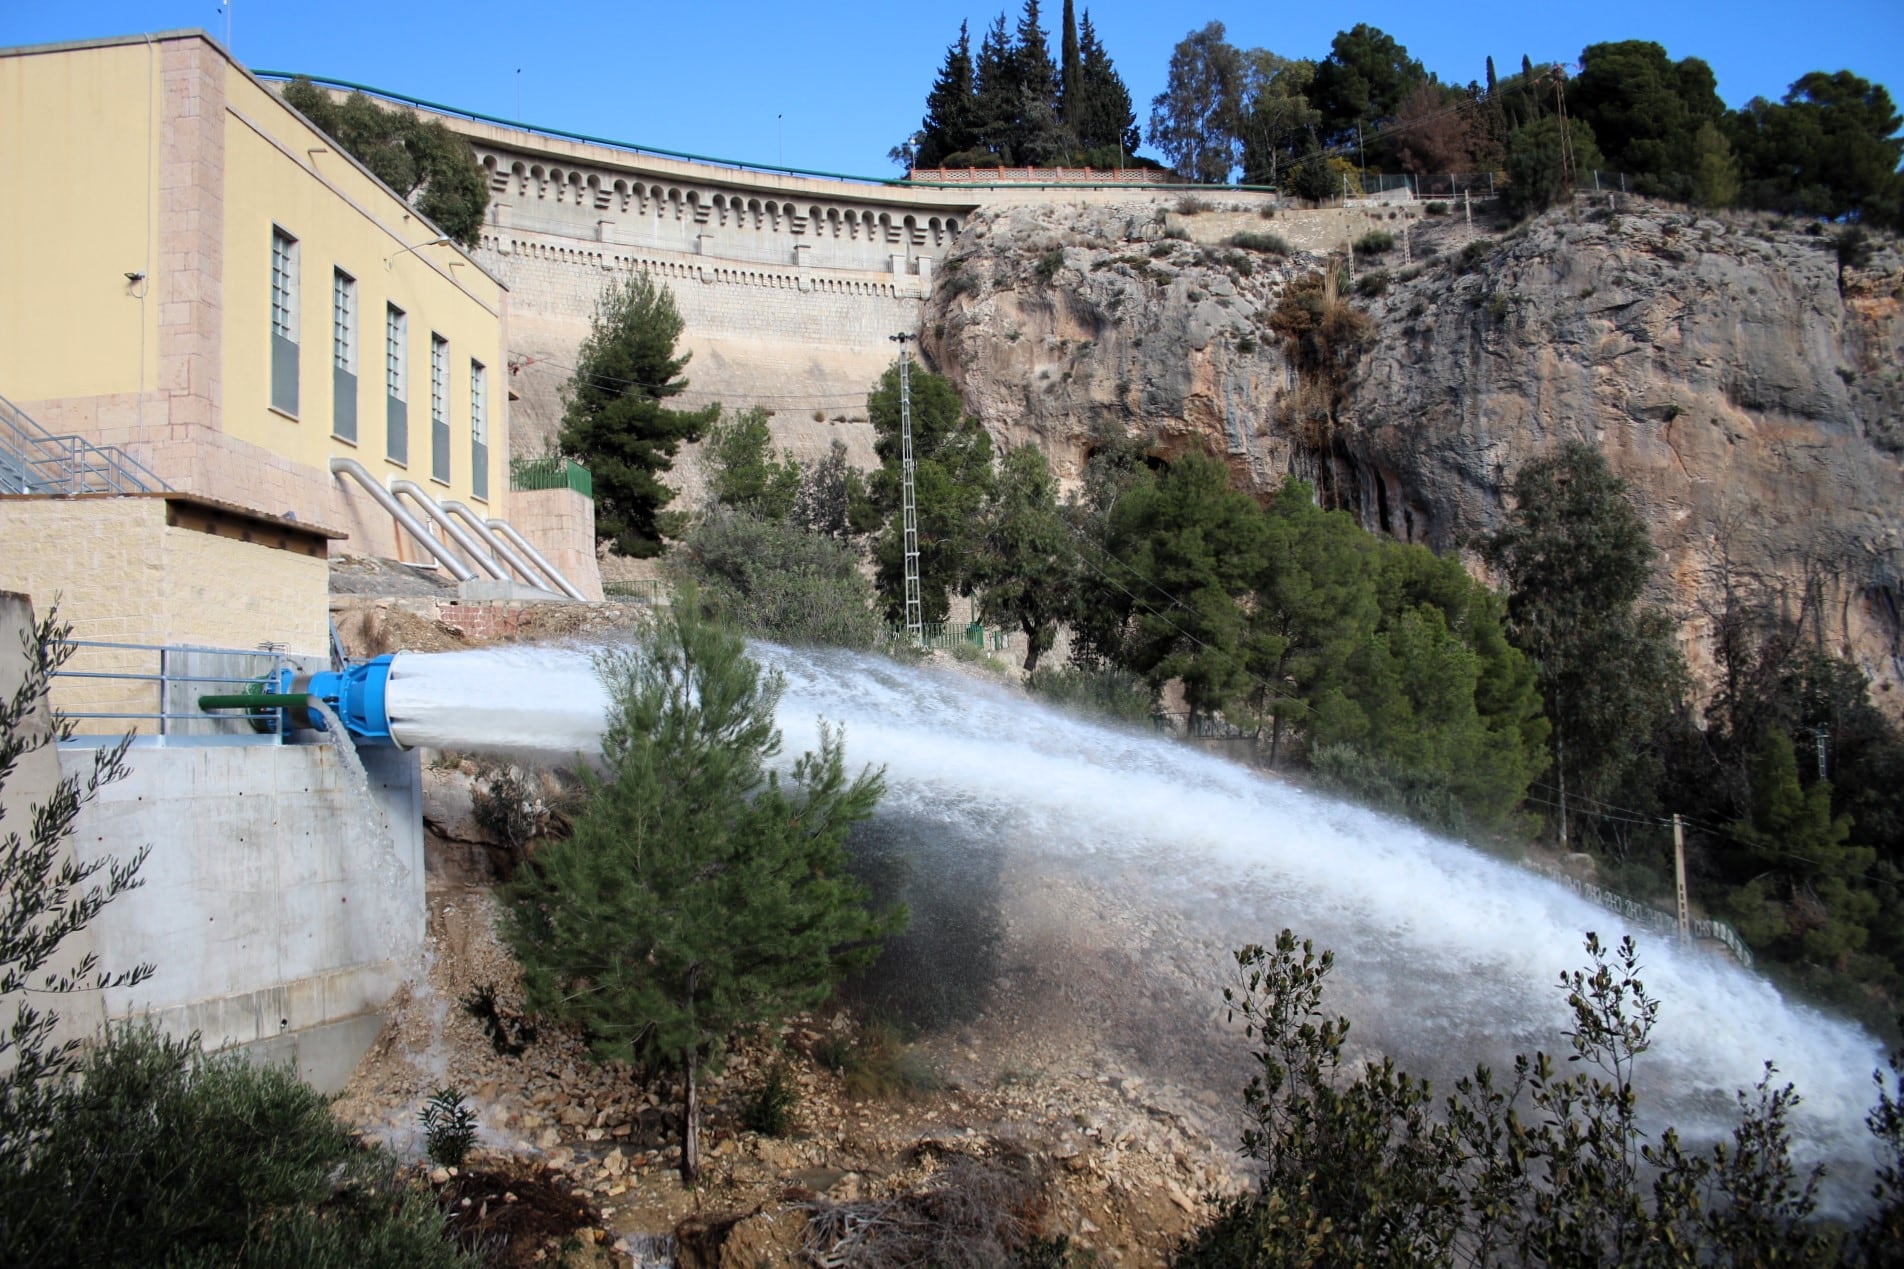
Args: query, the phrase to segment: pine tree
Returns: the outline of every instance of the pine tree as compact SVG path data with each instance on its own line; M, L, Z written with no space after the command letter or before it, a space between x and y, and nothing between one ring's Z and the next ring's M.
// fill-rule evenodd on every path
M781 744L772 719L783 684L747 658L740 635L699 616L695 603L677 603L648 646L606 655L601 668L613 702L601 754L604 770L570 836L540 850L507 891L504 930L522 966L526 1002L535 1012L584 1028L594 1058L677 1072L683 1083L681 1175L691 1183L699 1170L699 1075L718 1067L727 1039L738 1027L768 1023L819 1004L847 969L870 962L882 938L903 924L903 911L876 916L864 907L866 890L844 872L843 844L850 826L870 815L882 791L882 774L870 770L848 779L841 735L823 727L820 750L801 755L784 781L766 766Z
M690 354L674 354L683 323L667 286L654 282L645 270L608 285L599 300L590 331L579 352L557 441L562 452L588 465L594 477L597 532L625 556L648 557L660 552L664 510L675 494L657 478L669 470L680 443L698 440L720 411L717 404L694 411L666 410L661 402L686 390L689 381L679 376Z
M1484 553L1507 585L1509 629L1516 645L1534 660L1552 731L1553 770L1560 801L1605 798L1640 755L1680 696L1683 670L1666 616L1641 603L1656 557L1644 522L1630 502L1625 485L1597 449L1583 442L1570 440L1555 453L1528 463L1512 482L1513 508L1504 527L1484 543ZM1563 812L1562 841L1568 834Z
M1077 602L1079 565L1077 537L1060 512L1056 499L1057 483L1041 450L1028 444L1003 456L994 491L985 509L974 574L980 593L980 614L985 621L1015 626L1027 636L1027 654L1022 668L1029 674L1036 669L1041 656L1054 645L1057 625L1071 616Z
M1079 40L1082 101L1074 112L1067 103L1067 122L1081 150L1087 157L1116 148L1119 168L1127 157L1134 156L1141 140L1130 93L1096 35L1088 8L1083 14ZM1103 159L1092 158L1093 162L1104 165Z
M948 156L970 150L978 141L976 122L977 102L974 89L974 71L967 23L962 21L958 40L947 49L946 60L927 99L927 112L921 126L922 138L913 165L920 167L941 167Z
M971 594L980 515L992 481L990 440L982 427L967 415L951 381L914 364L910 376L918 545L924 622L942 622L949 614L948 594ZM871 479L871 501L884 525L874 544L877 583L889 622L898 623L905 618L903 528L900 522L901 460L899 366L890 366L868 397L868 413L876 432L875 447L883 466Z
M1014 56L1016 65L1017 109L1011 132L1012 161L1016 164L1039 165L1063 162L1071 148L1060 117L1060 79L1041 25L1039 0L1027 0L1018 25Z
M1019 111L1018 57L1004 14L1000 13L983 38L974 69L975 110L974 114L975 150L988 151L1000 165L1012 163L1011 145Z

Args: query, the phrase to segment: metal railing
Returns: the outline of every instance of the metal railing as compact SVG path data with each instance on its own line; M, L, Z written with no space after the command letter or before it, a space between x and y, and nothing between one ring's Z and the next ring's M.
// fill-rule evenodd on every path
M659 606L667 602L669 597L666 583L658 579L626 579L615 581L604 582L603 589L606 599L617 601L634 601Z
M1556 867L1530 862L1527 866L1532 870L1567 887L1583 898L1608 909L1647 929L1670 933L1677 933L1678 923L1676 914L1579 878ZM1753 955L1737 932L1724 922L1710 918L1696 918L1689 921L1690 933L1695 937L1715 940L1725 945L1743 967L1750 968L1753 963Z
M945 650L961 645L997 652L1005 649L1008 633L1001 628L991 628L973 623L945 622L926 622L921 625L920 646L928 650ZM907 629L902 625L891 625L886 628L893 643L904 645L908 640Z
M118 446L97 445L77 435L57 435L49 433L5 397L0 397L0 493L69 495L101 493L116 494L163 492L171 487Z
M159 739L221 737L281 744L280 711L212 714L198 709L199 695L242 689L301 661L273 648L246 650L181 645L160 645L69 639L62 646L74 650L64 666L55 672L51 691L57 712L75 722L75 739L122 735L127 732Z
M531 459L512 459L510 466L510 486L513 491L526 492L568 488L593 499L592 475L586 467L569 459L558 457Z

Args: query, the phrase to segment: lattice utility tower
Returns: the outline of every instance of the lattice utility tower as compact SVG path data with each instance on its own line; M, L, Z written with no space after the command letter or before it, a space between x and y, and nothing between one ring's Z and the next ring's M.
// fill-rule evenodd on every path
M1577 182L1576 163L1565 101L1565 86L1567 79L1567 70L1557 63L1549 72L1549 77L1554 86L1562 173L1562 182L1568 198L1572 199Z
M915 645L923 644L923 627L917 527L915 476L910 408L909 371L910 364L909 343L917 337L909 333L891 335L891 340L900 344L900 389L902 460L902 514L905 620L907 639Z

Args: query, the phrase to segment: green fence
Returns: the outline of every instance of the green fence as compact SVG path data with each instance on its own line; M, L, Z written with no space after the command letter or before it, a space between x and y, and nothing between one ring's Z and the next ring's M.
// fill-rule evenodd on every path
M517 491L535 491L568 488L593 499L592 475L587 468L566 458L553 457L533 459L514 459L511 463L511 489Z
M947 649L959 644L964 644L993 651L1002 651L1006 645L1007 633L1003 628L987 628L975 623L969 624L953 622L929 622L922 625L921 646L927 649ZM887 631L896 643L906 643L907 632L904 626L890 626Z

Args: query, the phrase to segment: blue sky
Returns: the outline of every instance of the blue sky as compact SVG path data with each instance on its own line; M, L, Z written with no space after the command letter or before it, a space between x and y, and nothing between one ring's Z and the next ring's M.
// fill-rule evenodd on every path
M411 0L234 0L231 40L238 58L252 68L300 71L349 80L509 118L531 123L723 158L877 176L893 175L885 152L917 127L926 92L963 17L978 35L1000 9L920 5L805 5L744 0L700 4L550 0L506 5L479 0L424 5ZM1656 39L1674 57L1701 56L1713 66L1728 104L1777 95L1808 69L1848 69L1904 94L1904 1L1818 0L1802 5L1754 0L1595 0L1590 4L1482 3L1433 7L1373 0L1357 6L1207 4L1190 6L1101 0L1089 5L1097 30L1147 119L1149 99L1162 89L1171 45L1207 20L1223 21L1233 44L1321 58L1335 32L1363 20L1390 32L1445 81L1480 79L1487 54L1507 74L1521 59L1574 61L1587 43L1626 38ZM0 0L0 46L193 27L224 37L225 13L213 0ZM1062 0L1048 0L1044 21L1054 40Z

